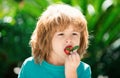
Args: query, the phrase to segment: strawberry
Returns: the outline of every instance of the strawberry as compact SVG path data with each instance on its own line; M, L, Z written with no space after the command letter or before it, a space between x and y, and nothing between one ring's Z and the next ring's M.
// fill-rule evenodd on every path
M68 55L69 55L71 50L72 50L73 47L71 46L67 46L66 48L65 46L64 52Z
M72 52L80 47L78 46L73 47L71 46L67 46L66 48L65 46L64 52L68 55L70 55L70 52Z

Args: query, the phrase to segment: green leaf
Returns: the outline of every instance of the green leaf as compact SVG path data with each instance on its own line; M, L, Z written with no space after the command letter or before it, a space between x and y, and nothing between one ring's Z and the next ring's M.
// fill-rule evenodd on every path
M66 50L71 51L70 48L66 48Z
M76 47L73 47L72 51L71 49L72 52L77 49L79 48L79 46L74 46Z

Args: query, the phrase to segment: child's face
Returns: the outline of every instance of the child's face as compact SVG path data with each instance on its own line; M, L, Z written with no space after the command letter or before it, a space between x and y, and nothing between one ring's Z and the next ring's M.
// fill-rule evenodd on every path
M73 47L77 45L79 45L80 41L80 32L74 30L75 28L74 29L72 25L69 25L71 26L67 26L69 27L67 28L63 31L59 31L55 32L55 33L52 40L52 45L53 51L52 52L61 57L65 57L66 55L64 51L65 47L68 46L73 46Z

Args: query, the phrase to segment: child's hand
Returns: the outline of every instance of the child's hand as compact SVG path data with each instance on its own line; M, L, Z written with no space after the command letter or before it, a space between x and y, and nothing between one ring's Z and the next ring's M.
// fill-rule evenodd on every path
M68 55L68 56L65 61L65 74L66 78L77 78L77 67L79 66L80 62L80 57L77 52L73 52L72 54Z

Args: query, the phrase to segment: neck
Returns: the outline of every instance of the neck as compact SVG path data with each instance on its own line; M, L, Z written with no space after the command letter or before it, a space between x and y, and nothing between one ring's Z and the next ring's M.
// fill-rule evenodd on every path
M53 53L54 54L48 55L50 56L46 58L46 61L51 64L59 66L64 65L65 61L63 58L57 56L57 55Z

